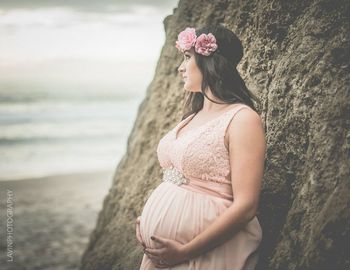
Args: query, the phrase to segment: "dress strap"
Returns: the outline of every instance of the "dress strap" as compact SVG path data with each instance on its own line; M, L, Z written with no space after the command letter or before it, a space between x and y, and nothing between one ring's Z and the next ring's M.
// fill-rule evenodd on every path
M230 111L228 113L222 120L220 128L220 131L223 138L225 137L228 127L230 123L234 117L240 110L245 108L253 110L249 106L244 104L241 104L234 108Z

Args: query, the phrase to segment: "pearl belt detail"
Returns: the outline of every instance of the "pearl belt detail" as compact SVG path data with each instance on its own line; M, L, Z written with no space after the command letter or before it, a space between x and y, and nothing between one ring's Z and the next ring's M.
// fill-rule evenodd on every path
M179 171L174 167L170 167L170 168L163 169L163 179L161 179L165 182L171 182L177 185L186 184L187 184L189 183L189 179L185 178L181 172Z

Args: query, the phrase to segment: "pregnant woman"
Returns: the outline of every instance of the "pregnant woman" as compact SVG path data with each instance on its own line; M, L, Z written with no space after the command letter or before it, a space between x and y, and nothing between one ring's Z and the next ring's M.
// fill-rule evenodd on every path
M157 149L158 159L163 170L163 180L150 196L136 222L136 235L145 252L139 269L157 269L228 270L242 270L255 269L258 260L262 231L256 215L264 169L264 161L266 146L262 121L253 104L253 100L259 101L246 87L236 68L243 55L242 43L232 31L221 25L198 29L187 28L178 35L176 47L185 57L178 70L184 79L184 89L190 92L187 104L189 112L183 116L182 120L160 140Z

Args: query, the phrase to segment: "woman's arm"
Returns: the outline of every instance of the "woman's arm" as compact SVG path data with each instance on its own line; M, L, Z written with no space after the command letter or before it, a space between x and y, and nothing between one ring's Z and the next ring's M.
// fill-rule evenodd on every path
M264 130L260 116L254 111L249 109L245 110L243 109L234 116L227 129L229 141L229 151L231 175L234 203L205 230L184 246L183 250L187 259L191 259L208 251L220 245L231 238L237 232L243 228L251 219L255 217L259 201L259 197L264 168L264 163L266 147Z

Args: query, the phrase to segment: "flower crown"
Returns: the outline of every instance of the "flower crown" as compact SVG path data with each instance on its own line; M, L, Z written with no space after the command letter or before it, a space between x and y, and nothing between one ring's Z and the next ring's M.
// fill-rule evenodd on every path
M186 50L188 50L194 46L196 52L202 55L207 56L208 56L218 48L218 45L216 44L216 40L215 36L211 33L207 34L201 34L198 38L196 35L195 28L191 28L187 27L186 29L179 33L178 38L178 39L175 46L177 49L183 53Z

